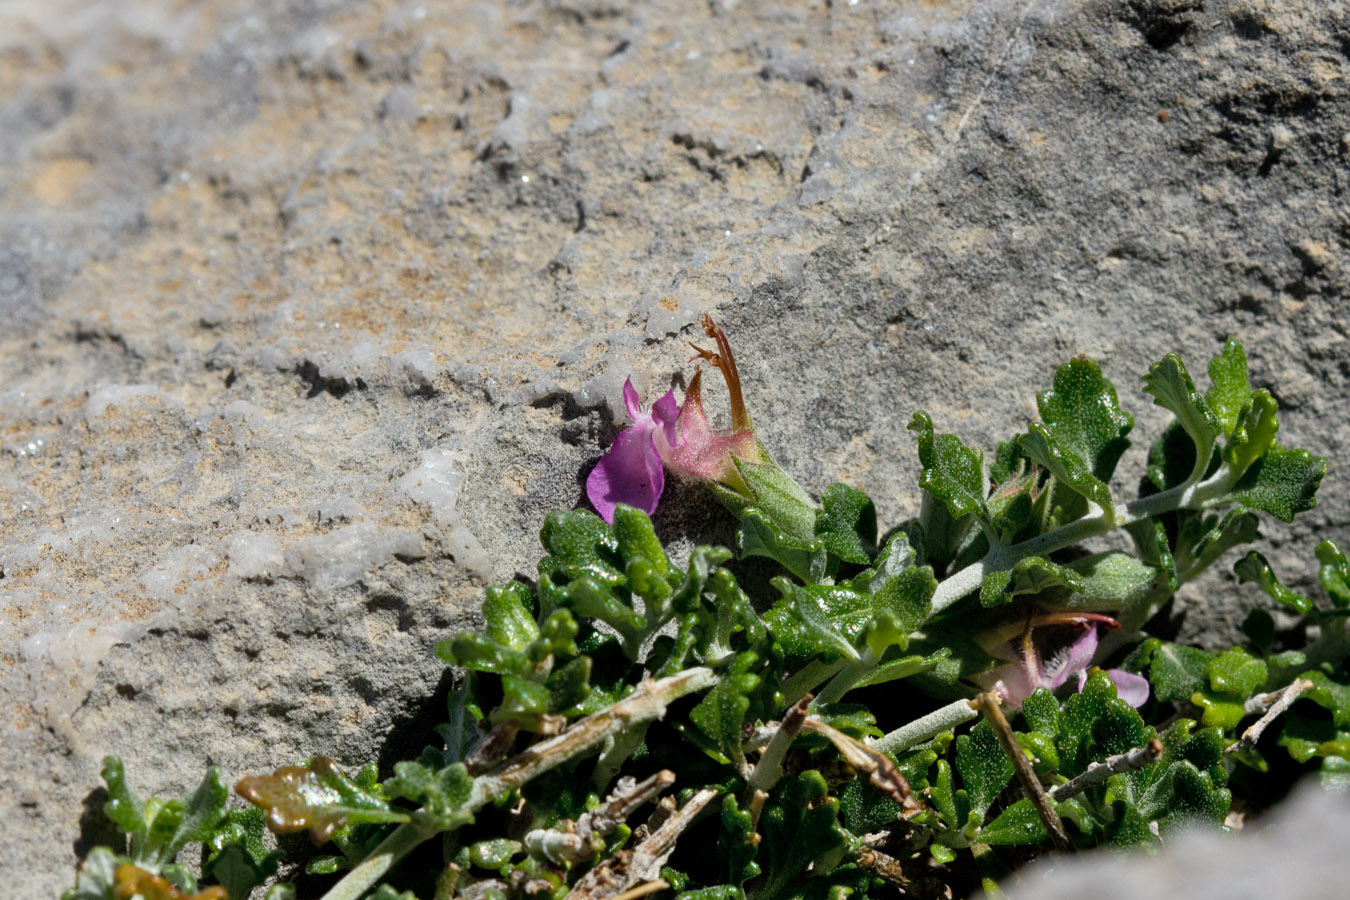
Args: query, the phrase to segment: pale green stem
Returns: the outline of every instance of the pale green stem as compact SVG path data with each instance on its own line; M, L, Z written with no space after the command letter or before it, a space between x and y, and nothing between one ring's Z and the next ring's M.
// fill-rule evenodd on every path
M828 704L837 702L865 676L871 673L876 667L879 657L869 645L863 651L859 658L848 662L819 693L811 706Z
M892 755L899 753L977 717L978 713L968 700L962 699L953 702L899 728L870 743L873 748Z
M1006 569L1025 557L1048 554L1121 527L1165 513L1183 509L1203 509L1230 490L1235 477L1224 463L1209 479L1199 483L1189 482L1159 493L1127 503L1123 511L1112 517L1093 504L1095 512L1083 518L1013 545L993 548L984 558L958 571L939 584L932 599L932 615L936 615L980 587L986 573Z
M782 683L782 694L785 700L785 706L789 706L845 667L846 661L842 659L828 664L820 660L813 660L801 668Z

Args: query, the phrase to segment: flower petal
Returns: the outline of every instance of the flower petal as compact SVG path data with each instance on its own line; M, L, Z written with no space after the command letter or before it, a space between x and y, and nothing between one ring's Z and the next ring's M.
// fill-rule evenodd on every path
M1117 669L1111 669L1106 671L1116 685L1118 698L1123 700L1132 707L1138 708L1148 700L1150 693L1150 687L1147 677Z
M635 422L639 422L643 417L640 401L640 397L632 383L630 375L625 381L623 389L623 397L626 410L630 418Z
M668 390L652 407L651 416L660 428L658 444L658 449L662 449L659 442L664 441L665 447L669 449L678 448L682 443L679 438L677 424L680 411L675 399L673 390Z
M1070 675L1084 672L1091 663L1098 646L1098 638L1096 626L1088 628L1070 645L1046 663L1042 683L1051 688L1057 688L1064 684Z
M653 433L659 426L648 417L621 432L590 474L586 483L587 496L605 521L612 523L615 506L621 502L650 514L655 510L664 487L665 478L660 458L653 440Z
M1020 709L1025 699L1041 685L1032 684L1025 667L1020 662L999 667L974 677L977 682L998 692L1012 708Z

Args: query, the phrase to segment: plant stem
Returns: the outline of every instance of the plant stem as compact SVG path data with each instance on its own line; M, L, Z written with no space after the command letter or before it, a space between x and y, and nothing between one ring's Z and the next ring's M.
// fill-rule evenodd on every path
M1160 740L1154 738L1144 745L1091 764L1083 773L1069 781L1052 788L1046 793L1050 800L1056 803L1062 802L1082 792L1088 788L1106 781L1111 775L1134 771L1158 760L1165 749Z
M806 694L814 690L823 682L844 668L845 660L828 663L815 659L808 663L784 681L782 685L782 694L789 706Z
M811 694L805 695L786 712L780 725L764 750L749 779L750 790L768 791L782 776L782 763L791 744L806 721Z
M859 658L848 662L820 692L812 705L821 705L838 702L858 681L875 669L878 661L878 654L868 645Z
M379 881L394 865L419 845L438 834L441 830L438 826L419 823L410 823L399 826L360 863L356 866L336 885L324 895L324 900L357 900Z
M977 717L978 713L969 700L962 699L955 701L905 725L873 741L871 745L876 749L889 754L895 755Z
M697 666L661 680L643 682L632 694L607 708L582 719L560 734L535 744L503 764L494 772L476 777L468 798L455 813L456 822L448 827L442 822L436 822L424 811L419 811L413 822L399 827L366 858L325 894L323 900L357 900L378 882L396 862L421 843L441 832L454 829L475 812L502 795L518 788L540 774L596 749L607 739L635 725L663 717L669 702L716 684L720 676L711 669Z

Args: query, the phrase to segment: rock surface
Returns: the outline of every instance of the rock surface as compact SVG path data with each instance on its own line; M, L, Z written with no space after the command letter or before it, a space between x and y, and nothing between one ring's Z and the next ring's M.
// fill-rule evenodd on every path
M1198 366L1232 332L1246 341L1257 381L1277 394L1286 442L1343 460L1350 440L1350 360L1345 301L1350 166L1349 16L1344 3L1102 0L619 3L602 0L496 3L13 0L0 7L0 720L10 789L0 793L0 860L28 862L8 879L19 896L51 896L70 883L76 853L100 838L99 758L116 752L144 792L183 792L211 760L232 777L319 752L356 764L421 744L444 673L431 644L472 621L485 581L532 570L542 515L581 502L581 478L614 434L624 376L653 391L681 370L698 313L714 312L734 338L758 430L780 461L813 491L838 478L870 490L888 524L918 511L909 415L925 407L940 427L986 448L1024 421L1058 361L1082 351L1100 360L1139 422L1120 486L1131 486L1161 418L1136 389L1147 363L1174 349ZM1268 526L1272 561L1295 586L1307 582L1315 536L1346 537L1350 498L1335 467L1317 508L1289 528ZM1259 598L1220 575L1185 592L1188 635L1220 640ZM657 526L669 540L726 540L728 527L698 488L677 488Z

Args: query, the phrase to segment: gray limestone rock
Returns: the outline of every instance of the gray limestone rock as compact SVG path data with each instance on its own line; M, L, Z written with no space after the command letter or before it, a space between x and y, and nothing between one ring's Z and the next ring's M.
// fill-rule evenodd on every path
M745 3L471 2L15 0L0 7L0 717L10 790L0 792L0 855L20 896L50 896L70 883L76 853L100 838L99 758L115 752L146 792L183 792L212 761L233 778L319 751L351 765L420 747L446 673L430 647L454 628L472 626L484 583L532 570L543 514L582 503L581 479L622 422L619 389L629 372L650 393L682 371L699 312L715 312L735 341L758 431L780 461L813 491L838 478L870 490L888 524L917 513L916 462L906 425L914 409L985 448L1025 422L1057 363L1080 351L1099 359L1138 418L1138 441L1120 467L1129 490L1162 417L1136 390L1147 363L1172 350L1199 362L1233 332L1247 342L1257 382L1277 393L1286 441L1340 461L1347 455L1350 366L1345 299L1350 167L1349 15L1343 2L1100 0ZM1273 562L1296 587L1308 582L1316 537L1346 537L1350 498L1335 467L1317 508L1290 527L1266 526ZM1224 640L1259 597L1221 573L1183 593L1184 633L1200 642ZM671 542L728 540L730 527L701 488L676 484L656 524Z

